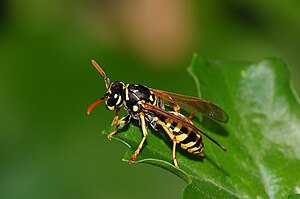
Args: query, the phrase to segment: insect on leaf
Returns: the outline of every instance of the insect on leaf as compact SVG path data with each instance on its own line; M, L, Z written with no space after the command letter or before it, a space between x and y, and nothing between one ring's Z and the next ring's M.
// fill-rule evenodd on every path
M206 99L222 107L228 114L230 118L228 124L218 123L204 117L202 122L193 121L197 127L202 129L224 145L229 150L226 154L210 141L204 138L204 148L205 157L201 159L197 158L178 150L177 157L180 169L175 168L172 163L172 150L167 138L162 140L161 136L157 136L157 132L151 131L148 137L147 142L136 161L156 165L172 172L187 182L187 186L183 189L182 198L282 198L295 197L291 194L300 193L300 109L299 102L291 84L290 75L286 65L282 61L275 59L265 59L256 63L246 62L224 62L212 60L206 60L196 54L188 70L194 79L199 93L203 99ZM114 138L123 142L131 148L126 152L124 160L128 161L142 138L139 126L130 124L126 131L122 129ZM104 132L108 134L114 128L110 128Z

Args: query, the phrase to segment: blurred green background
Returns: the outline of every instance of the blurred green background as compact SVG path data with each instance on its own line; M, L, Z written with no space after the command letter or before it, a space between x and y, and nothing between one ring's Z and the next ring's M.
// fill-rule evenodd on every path
M114 114L106 109L103 104L96 108L90 116L86 116L86 108L105 93L105 86L102 78L90 63L91 58L97 60L112 80L120 80L126 83L140 83L156 88L196 96L196 89L192 80L186 72L186 68L190 63L193 53L197 52L206 57L227 60L257 61L265 57L277 57L283 59L290 68L296 90L300 94L300 57L300 1L240 1L236 0L216 1L184 1L164 0L142 1L50 0L1 0L0 5L0 84L1 92L0 105L1 109L0 158L0 198L6 199L31 198L155 198L180 198L180 192L185 183L180 179L167 171L145 164L130 165L121 161L126 147L114 141L109 141L99 133L109 126Z

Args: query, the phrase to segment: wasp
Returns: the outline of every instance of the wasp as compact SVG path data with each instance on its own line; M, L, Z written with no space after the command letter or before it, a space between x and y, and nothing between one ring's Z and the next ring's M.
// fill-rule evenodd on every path
M172 156L173 164L178 168L178 164L176 158L176 147L177 145L191 153L202 157L204 148L202 136L203 135L220 147L224 152L227 149L211 137L202 130L193 125L191 119L193 115L192 113L188 118L180 112L180 105L198 112L217 121L226 123L228 120L228 115L223 109L209 101L203 99L164 91L146 87L146 86L139 84L125 84L120 81L111 82L101 67L93 60L91 61L94 66L103 77L107 91L101 98L89 106L87 113L89 115L94 107L104 101L107 108L112 111L116 111L112 122L112 126L115 125L115 129L106 137L109 139L118 132L120 126L129 123L131 119L138 120L143 134L143 137L135 152L130 158L129 163L133 163L139 154L148 135L148 131L147 130L149 126L157 131L161 129L167 133L173 143ZM127 114L119 120L118 114L123 104ZM167 102L172 111L166 111L164 102Z

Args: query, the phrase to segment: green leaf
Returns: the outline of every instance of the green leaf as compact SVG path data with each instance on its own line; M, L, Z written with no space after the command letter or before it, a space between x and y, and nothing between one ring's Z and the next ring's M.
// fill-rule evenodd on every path
M170 140L162 131L158 132L151 130L146 143L136 161L155 165L173 172L188 183L182 193L182 198L287 198L291 194L299 192L300 188L300 110L299 103L291 86L290 75L286 65L277 59L265 59L257 63L243 62L224 62L212 60L207 60L195 55L191 65L188 70L194 79L199 91L199 95L221 106L229 114L229 123L221 124L206 118L199 122L193 120L196 126L202 129L221 143L229 150L225 153L213 143L204 137L205 155L202 159L189 154L178 147L177 158L180 170L172 165L172 149ZM139 123L134 123L121 129L119 133L113 138L125 143L129 148L124 157L124 161L128 161L142 138ZM106 136L113 128L113 127L105 131Z
M300 194L292 194L288 196L288 199L300 199Z

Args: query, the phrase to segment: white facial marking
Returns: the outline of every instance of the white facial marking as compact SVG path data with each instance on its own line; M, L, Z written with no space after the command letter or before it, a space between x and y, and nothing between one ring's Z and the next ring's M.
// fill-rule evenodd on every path
M136 112L138 111L138 106L134 105L133 107L133 111Z

